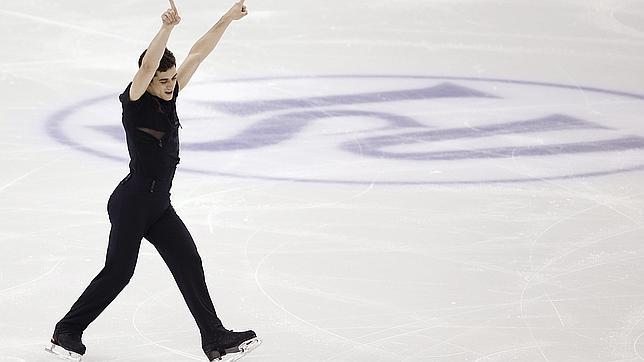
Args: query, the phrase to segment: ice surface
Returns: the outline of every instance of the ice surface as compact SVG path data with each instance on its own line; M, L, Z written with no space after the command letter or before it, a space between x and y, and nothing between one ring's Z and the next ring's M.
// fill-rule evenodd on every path
M357 1L248 0L249 16L230 26L222 41L178 98L182 141L181 162L172 193L173 204L197 241L216 308L229 329L254 329L265 343L245 359L252 361L629 361L644 359L644 125L644 6L641 1L570 0L549 2L485 0ZM2 39L0 121L0 361L51 361L43 349L56 323L103 265L109 228L106 205L110 192L128 171L118 98L136 70L136 61L159 27L159 16L169 5L164 1L1 1L0 28ZM134 278L114 303L85 331L86 361L179 361L204 360L196 327L171 276L153 247L144 241ZM227 8L227 2L176 1L183 18L168 44L181 62L193 44Z

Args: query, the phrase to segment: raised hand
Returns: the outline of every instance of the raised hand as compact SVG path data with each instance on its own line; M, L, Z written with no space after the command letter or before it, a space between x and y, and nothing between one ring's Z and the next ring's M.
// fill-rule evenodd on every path
M238 20L247 15L248 14L247 9L245 5L245 0L239 0L231 7L227 13L228 16L233 20Z
M169 26L174 26L179 24L181 20L181 18L178 13L178 11L175 4L173 0L170 0L170 2L171 8L167 10L162 14L161 18L163 22L164 25Z

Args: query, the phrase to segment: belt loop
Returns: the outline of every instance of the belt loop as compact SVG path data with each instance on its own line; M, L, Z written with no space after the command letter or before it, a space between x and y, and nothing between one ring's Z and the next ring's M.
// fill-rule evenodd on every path
M156 180L152 180L152 181L150 189L150 193L154 192L154 188L155 186Z

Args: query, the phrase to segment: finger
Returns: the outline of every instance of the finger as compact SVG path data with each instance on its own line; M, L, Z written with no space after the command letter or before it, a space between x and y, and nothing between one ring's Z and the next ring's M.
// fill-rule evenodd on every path
M176 7L176 3L175 5L174 0L169 0L170 2L170 3L172 10L173 10L178 13L178 11Z

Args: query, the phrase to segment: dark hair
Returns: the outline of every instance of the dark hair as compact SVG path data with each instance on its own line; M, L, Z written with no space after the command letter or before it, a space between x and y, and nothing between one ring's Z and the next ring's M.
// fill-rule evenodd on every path
M164 53L160 61L157 71L163 72L167 70L176 65L176 60L173 53L169 50L166 47ZM138 66L141 67L143 59L147 51L146 48L140 56L138 62Z

